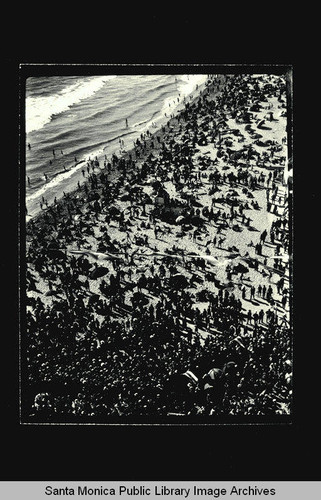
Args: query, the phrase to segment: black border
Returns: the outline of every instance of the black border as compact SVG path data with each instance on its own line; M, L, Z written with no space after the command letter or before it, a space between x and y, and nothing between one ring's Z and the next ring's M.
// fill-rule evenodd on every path
M318 334L313 315L319 308L317 296L313 295L314 265L318 266L318 259L311 250L316 234L315 218L320 202L319 186L312 181L309 169L314 167L311 140L305 137L308 117L305 113L309 94L306 80L314 76L303 63L286 57L279 63L293 65L294 77L294 233L294 319L296 342L295 362L296 396L295 420L292 425L281 425L238 427L183 427L151 428L133 427L19 426L17 401L19 396L18 375L18 300L17 279L18 273L17 228L18 224L17 195L18 175L14 168L18 163L18 97L19 62L30 62L31 58L22 56L8 60L6 93L8 97L9 113L6 122L6 132L9 138L8 155L2 175L6 193L1 213L5 239L2 245L1 266L2 286L5 292L3 305L2 396L2 434L10 439L5 449L5 459L0 475L1 480L188 480L320 480L317 451L320 437L318 404L319 354L316 345ZM33 57L33 62L56 62L52 51L45 57ZM312 254L310 262L304 261L306 244ZM259 64L269 64L272 60L263 53ZM82 57L72 56L70 61L81 61ZM225 58L237 63L243 58ZM215 60L223 63L224 57L220 56ZM203 55L193 60L205 61ZM90 62L99 62L94 56Z

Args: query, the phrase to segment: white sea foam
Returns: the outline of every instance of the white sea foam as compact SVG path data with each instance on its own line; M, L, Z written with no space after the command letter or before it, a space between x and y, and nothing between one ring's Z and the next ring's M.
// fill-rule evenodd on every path
M186 97L186 96L190 95L193 91L195 91L197 85L202 85L207 79L207 75L202 74L196 75L189 75L185 74L180 76L180 80L178 83L178 89L180 94Z
M26 201L29 202L41 197L43 194L44 196L49 189L49 192L52 188L56 186L63 181L69 178L79 169L84 166L84 161L80 162L82 163L79 163L75 166L67 170L62 172L54 177L39 189L26 197Z
M85 156L85 159L83 159L75 165L68 168L68 170L62 172L56 175L45 184L41 188L34 192L30 194L26 197L26 201L30 202L44 195L54 187L65 181L73 176L79 169L83 168L87 161L91 160L95 160L96 156L99 160L103 154L103 149L99 149L91 152Z
M184 75L180 75L178 78L177 88L180 95L179 98L179 102L177 99L178 96L173 97L169 97L164 100L163 106L161 112L161 116L168 116L174 112L183 102L183 98L188 96L194 92L198 86L202 85L207 79L207 75L190 75L186 74Z
M92 79L72 84L53 96L33 97L27 97L26 102L26 132L29 133L33 131L41 129L45 125L50 122L53 116L61 113L67 110L73 105L89 97L101 89L106 82L117 77L116 75L93 77Z

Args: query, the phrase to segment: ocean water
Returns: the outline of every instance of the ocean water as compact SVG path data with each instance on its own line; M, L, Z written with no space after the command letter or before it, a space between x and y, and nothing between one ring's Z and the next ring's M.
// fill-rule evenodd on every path
M123 150L129 150L134 146L133 141L148 129L151 133L158 129L178 107L183 106L183 99L192 95L196 88L206 81L207 75L102 75L96 76L31 77L26 80L25 124L26 142L26 203L28 218L34 216L41 210L40 203L45 199L50 205L55 197L60 198L63 194L76 188L78 181L83 183L82 170L88 160L97 158L102 168L105 158L109 159L113 153L120 155Z

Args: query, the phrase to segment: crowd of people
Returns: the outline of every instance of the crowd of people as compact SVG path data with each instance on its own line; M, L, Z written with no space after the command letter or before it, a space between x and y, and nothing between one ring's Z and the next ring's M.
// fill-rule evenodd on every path
M147 131L135 143L133 151L113 156L101 166L98 160L89 161L83 171L84 183L73 193L66 194L27 224L27 291L26 336L23 340L24 363L23 408L27 419L40 420L104 420L123 417L164 418L168 416L281 415L290 413L292 401L292 339L289 313L291 298L289 279L291 246L288 210L288 188L283 177L286 161L284 137L267 141L261 133L273 126L276 105L283 112L286 107L286 86L282 77L241 75L209 78L202 93L153 134ZM253 224L261 212L266 214L260 231ZM264 120L254 114L269 110ZM205 153L209 147L214 155Z

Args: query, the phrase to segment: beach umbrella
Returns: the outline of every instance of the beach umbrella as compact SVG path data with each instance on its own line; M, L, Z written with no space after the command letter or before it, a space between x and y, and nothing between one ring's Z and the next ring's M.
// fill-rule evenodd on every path
M188 286L189 284L189 282L185 275L179 274L174 274L170 279L170 284L172 287L179 288L184 288Z
M108 268L102 267L104 266L100 266L96 268L90 273L90 279L96 279L105 275L109 272Z
M116 215L120 213L120 211L117 207L113 206L109 207L108 210L109 214L113 214Z
M228 373L236 369L237 368L237 364L233 361L230 361L225 364L223 368L223 374Z
M243 343L242 343L240 339L242 338L238 336L239 337L237 337L233 339L232 338L232 342L236 342L241 347L244 349L246 349L246 348Z
M44 408L48 408L50 405L50 397L48 393L40 393L35 396L34 401L35 408L38 410Z
M66 259L66 255L62 250L56 249L49 249L48 251L48 255L53 258Z
M96 303L100 300L100 296L97 294L94 293L89 297L88 304L89 305Z
M221 369L217 368L212 368L207 374L207 376L210 380L214 381L222 377L223 371Z
M187 378L189 382L191 382L195 387L198 383L198 377L190 370L186 370L182 375L182 376Z
M140 292L135 292L133 295L132 301L135 303L139 301L143 305L147 305L149 302L148 298L142 293Z
M59 249L59 246L57 242L56 241L53 241L49 242L49 243L47 247L48 250L54 250Z
M121 196L120 199L122 201L128 201L130 200L130 196L127 194L125 194Z
M211 390L221 384L223 377L223 370L222 370L218 368L213 368L203 376L203 387L204 391Z
M193 225L199 227L203 225L204 224L204 220L200 217L196 216L193 216L190 221Z
M228 191L227 196L239 196L239 193L235 190L233 190L229 192Z
M234 267L234 272L241 273L245 273L249 272L249 268L244 265L240 263L235 266Z

